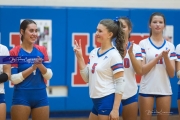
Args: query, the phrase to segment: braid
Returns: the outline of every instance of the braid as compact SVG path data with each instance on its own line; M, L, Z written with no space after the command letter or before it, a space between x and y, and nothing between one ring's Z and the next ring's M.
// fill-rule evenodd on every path
M125 46L124 48L125 42L125 34L122 27L122 22L120 21L118 21L118 27L119 25L118 30L117 36L115 41L116 45L116 48L119 52L122 58L124 58L124 52L125 48L124 50Z

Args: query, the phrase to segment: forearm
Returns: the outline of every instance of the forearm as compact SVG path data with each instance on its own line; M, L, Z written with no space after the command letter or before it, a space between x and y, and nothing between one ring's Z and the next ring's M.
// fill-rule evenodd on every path
M35 66L32 66L22 72L22 75L24 79L30 75L36 68Z
M175 70L174 65L172 65L171 61L168 57L164 57L164 61L166 66L166 70L168 74L170 77L174 77L174 74Z
M120 105L122 97L122 94L115 93L114 103L113 106L113 110L119 110Z
M84 69L86 66L85 62L84 61L83 57L79 57L81 58L77 58L78 63L80 70Z
M142 68L142 74L140 75L145 75L146 74L156 65L159 60L159 58L157 57L148 63L143 65Z
M40 64L36 67L38 67L41 73L41 74L45 74L47 72L47 68L42 64Z
M132 65L134 69L137 74L141 74L142 72L142 66L138 60L136 58L133 53L129 53L130 58Z

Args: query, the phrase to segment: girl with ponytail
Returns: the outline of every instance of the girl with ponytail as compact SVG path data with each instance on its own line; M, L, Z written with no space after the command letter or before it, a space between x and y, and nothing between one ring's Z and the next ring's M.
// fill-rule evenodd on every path
M123 91L124 93L125 81L123 76L124 70L123 66L124 48L124 33L122 28L122 24L120 21L116 21L109 19L104 19L99 22L99 23L97 27L96 34L96 38L97 42L101 43L101 47L93 49L90 53L89 58L89 62L86 66L83 56L82 55L81 42L79 39L79 44L75 39L75 46L74 51L79 65L80 71L82 77L85 82L89 83L90 98L92 99L93 105L92 110L89 116L89 120L118 120L119 118L119 112L121 112L121 108L120 105L122 97ZM112 39L116 39L117 44L115 49L113 45L112 44Z

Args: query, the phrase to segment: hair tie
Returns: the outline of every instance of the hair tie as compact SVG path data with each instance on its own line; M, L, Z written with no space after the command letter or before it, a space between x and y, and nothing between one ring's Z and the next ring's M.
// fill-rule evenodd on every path
M115 23L119 23L119 17L116 17L114 20Z

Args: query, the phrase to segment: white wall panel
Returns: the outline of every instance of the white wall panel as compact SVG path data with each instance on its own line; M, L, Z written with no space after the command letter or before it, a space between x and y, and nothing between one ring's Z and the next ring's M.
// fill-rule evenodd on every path
M35 6L65 6L82 7L98 7L123 8L162 8L179 9L180 7L180 0L0 0L0 5L12 5Z

